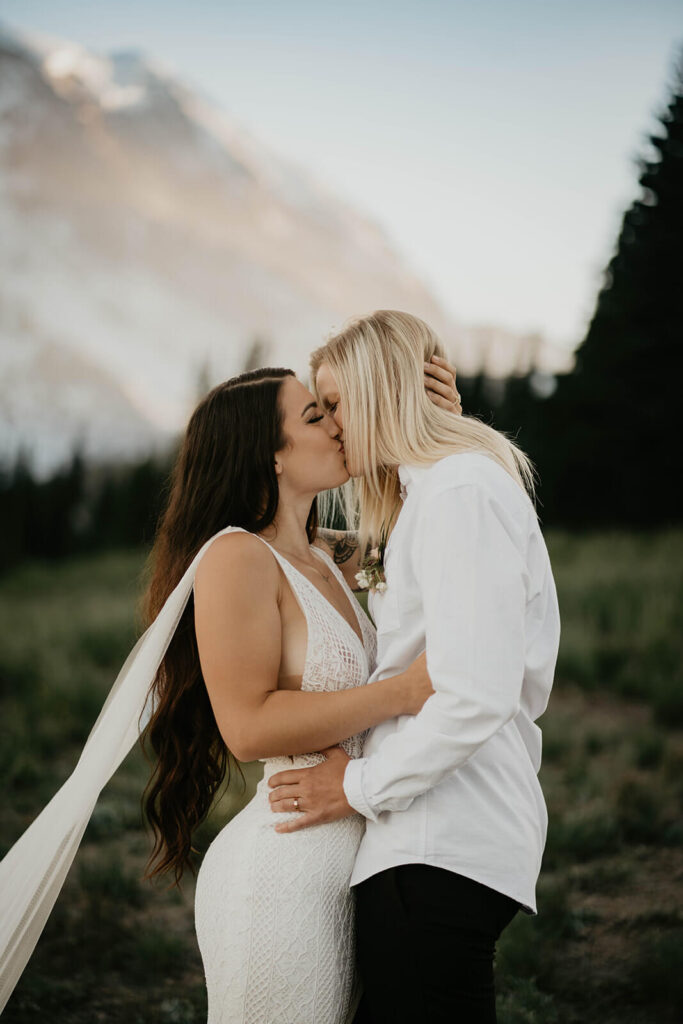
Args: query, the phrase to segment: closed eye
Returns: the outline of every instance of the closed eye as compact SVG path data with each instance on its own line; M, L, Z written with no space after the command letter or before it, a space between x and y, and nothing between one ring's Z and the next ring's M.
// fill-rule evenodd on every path
M323 416L322 415L317 417L309 419L308 423L316 423L322 420Z

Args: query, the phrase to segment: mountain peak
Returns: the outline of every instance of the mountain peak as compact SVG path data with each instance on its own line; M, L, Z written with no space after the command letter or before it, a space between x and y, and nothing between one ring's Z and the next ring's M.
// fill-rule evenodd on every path
M4 188L0 216L0 431L11 421L15 437L33 437L42 450L54 452L58 425L37 415L52 386L62 392L66 375L38 357L28 373L44 382L19 399L1 403L9 387L10 355L19 362L31 346L60 353L103 371L99 378L81 372L60 409L65 444L85 422L94 452L112 426L104 413L108 404L125 418L123 398L147 424L147 437L180 428L194 402L197 366L207 365L215 382L241 370L245 350L255 335L269 339L271 364L306 368L308 353L351 314L374 308L407 308L426 318L450 340L454 331L425 285L408 271L380 228L299 168L275 155L224 109L136 48L98 55L69 40L26 37L4 29L5 46L0 47L0 93L5 111L0 149L0 179ZM130 436L121 429L121 445L133 448ZM40 419L38 434L30 425Z
M95 54L76 43L64 42L52 46L43 54L42 61L43 71L60 94L76 96L80 93L95 101L103 110L117 110L122 108L143 105L149 102L151 86L158 91L162 79L140 51L126 50L109 56Z
M112 77L116 84L122 87L140 87L149 88L151 84L166 89L175 84L175 77L172 70L157 59L149 56L145 51L132 48L127 48L110 52L108 59L110 63Z

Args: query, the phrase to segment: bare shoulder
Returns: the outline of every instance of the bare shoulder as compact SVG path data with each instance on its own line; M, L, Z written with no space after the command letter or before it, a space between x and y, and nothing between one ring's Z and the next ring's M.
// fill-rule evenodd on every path
M235 532L219 537L211 544L198 565L195 576L195 586L204 591L229 590L234 586L245 592L253 587L258 589L263 588L277 592L279 581L278 563L269 548L257 537L247 532Z

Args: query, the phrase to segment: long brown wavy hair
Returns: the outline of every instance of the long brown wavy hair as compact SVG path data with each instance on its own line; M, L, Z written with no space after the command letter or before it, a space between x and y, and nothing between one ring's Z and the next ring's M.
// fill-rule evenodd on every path
M294 371L281 368L266 368L244 373L217 386L200 402L190 418L171 476L166 506L160 518L147 569L149 581L143 600L145 626L152 622L204 543L226 526L239 526L257 534L272 523L277 510L279 495L274 455L286 445L279 399L282 381ZM147 879L172 871L177 886L187 866L194 873L192 834L205 818L223 781L230 782L232 762L239 772L239 764L228 749L218 729L202 675L194 627L194 604L192 594L152 685L156 705L142 742L152 747L156 761L142 801L156 840L147 866ZM312 504L305 528L312 543L317 527L317 498Z

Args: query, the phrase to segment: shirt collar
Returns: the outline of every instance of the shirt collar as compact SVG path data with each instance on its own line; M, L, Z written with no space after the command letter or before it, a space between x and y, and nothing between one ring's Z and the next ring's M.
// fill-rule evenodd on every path
M419 466L406 464L400 464L398 468L398 474L401 485L401 499L404 500L414 484L419 483L420 480L431 467L430 465L423 465Z

